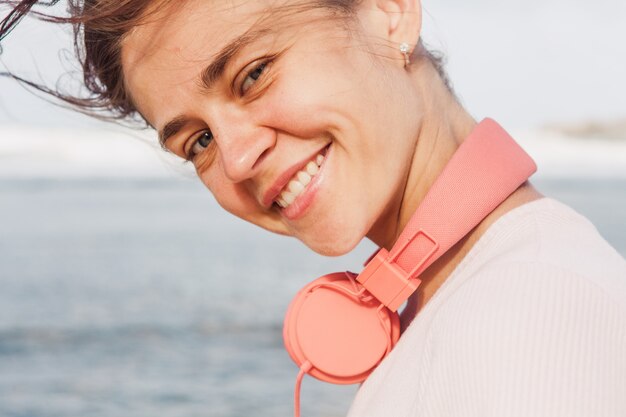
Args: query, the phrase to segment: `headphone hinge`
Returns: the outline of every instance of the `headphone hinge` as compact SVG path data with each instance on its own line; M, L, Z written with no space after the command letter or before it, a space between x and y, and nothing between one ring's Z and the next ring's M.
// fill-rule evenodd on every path
M417 288L420 282L418 279L409 280L410 276L396 264L389 262L389 252L382 247L369 261L362 272L356 278L370 293L390 310L395 312Z

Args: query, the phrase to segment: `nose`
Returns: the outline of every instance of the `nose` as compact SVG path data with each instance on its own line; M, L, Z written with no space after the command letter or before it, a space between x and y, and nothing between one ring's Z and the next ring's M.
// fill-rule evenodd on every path
M225 175L230 180L236 183L249 179L256 175L262 167L262 163L276 144L276 132L272 129L262 125L245 113L233 112L229 114L222 112L219 117L219 121L212 126L213 133L218 149Z

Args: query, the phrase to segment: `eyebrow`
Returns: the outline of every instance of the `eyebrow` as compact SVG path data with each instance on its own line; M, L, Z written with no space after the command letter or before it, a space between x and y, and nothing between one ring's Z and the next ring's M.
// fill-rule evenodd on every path
M210 91L218 80L222 77L226 69L232 60L243 48L269 33L270 29L257 29L248 31L236 38L221 49L210 64L203 69L199 77L200 86L204 92ZM187 123L188 119L183 116L178 116L166 123L158 134L160 146L167 151L165 144L168 139L178 133Z
M169 151L165 145L167 140L171 137L178 133L184 126L189 121L183 116L177 116L166 124L161 131L158 132L159 143L162 149Z

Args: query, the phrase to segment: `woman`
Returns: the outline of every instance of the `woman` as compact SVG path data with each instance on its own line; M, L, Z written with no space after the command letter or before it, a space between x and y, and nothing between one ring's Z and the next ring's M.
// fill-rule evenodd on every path
M73 4L71 22L76 24L86 83L93 95L87 99L60 97L87 110L107 110L116 118L139 117L158 132L158 140L166 150L193 162L199 177L227 211L273 232L294 236L318 253L337 256L352 250L364 236L389 251L461 144L477 130L477 123L456 100L437 61L420 42L421 6L418 0L256 1L211 2L205 1L90 0ZM420 275L421 284L401 314L403 337L363 384L351 409L350 416L528 415L573 416L593 415L626 416L626 262L604 241L584 218L560 203L544 197L528 182L523 183ZM27 11L32 1L24 1L16 16Z

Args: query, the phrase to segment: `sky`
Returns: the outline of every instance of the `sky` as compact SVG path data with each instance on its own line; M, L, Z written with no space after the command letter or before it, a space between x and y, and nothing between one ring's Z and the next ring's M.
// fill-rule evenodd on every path
M597 0L593 2L573 0L520 1L516 0L423 0L424 9L422 37L426 43L446 55L448 72L458 97L475 118L492 117L509 128L535 128L547 125L575 124L590 121L610 121L626 119L626 48L623 43L626 37L626 2L619 0ZM71 39L68 27L62 30L54 25L25 19L3 43L4 52L0 57L0 62L18 74L53 85L59 81L76 83L78 73L68 77L68 70L76 70L76 64L71 62ZM62 127L103 127L101 123L70 111L52 106L9 79L0 79L0 125L18 125Z

